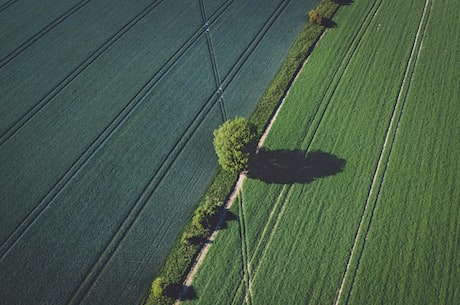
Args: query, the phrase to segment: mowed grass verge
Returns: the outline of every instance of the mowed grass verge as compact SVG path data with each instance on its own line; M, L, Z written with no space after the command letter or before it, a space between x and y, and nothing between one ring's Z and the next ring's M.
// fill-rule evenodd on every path
M431 60L420 57L415 64L412 54L414 44L427 49L428 39L422 43L416 37L423 15L425 1L410 1L403 3L354 1L351 6L340 11L334 20L339 26L330 31L318 45L291 91L264 147L274 151L283 149L326 152L347 162L344 169L332 176L314 180L308 184L279 185L247 180L227 222L227 227L214 243L193 284L192 293L186 303L206 304L211 301L217 304L334 304L337 300L339 291L356 238L363 241L371 239L366 228L373 228L379 209L386 206L386 200L373 190L382 182L388 183L388 176L402 178L395 180L402 194L407 194L406 184L412 180L423 181L411 191L417 196L397 195L389 188L388 195L394 203L385 224L380 228L381 240L394 240L387 248L376 240L367 263L356 278L358 293L353 291L348 299L349 284L345 285L344 296L338 301L354 303L419 303L431 273L435 275L433 287L438 287L445 297L436 296L437 288L430 288L441 304L458 303L458 271L458 209L459 193L454 181L458 180L458 163L452 153L457 148L450 140L458 138L458 129L441 131L421 137L424 126L419 116L431 121L433 131L437 122L446 115L447 122L441 126L456 126L452 120L458 116L453 107L458 96L454 83L443 85L445 96L433 96L439 83L433 82L423 91L415 85L416 79L429 80ZM403 160L418 160L410 153L396 149L405 117L420 128L413 131L408 127L409 136L421 149L431 142L441 142L448 151L425 150L420 160L438 152L441 157L435 182L430 176L430 164L420 176L415 165L410 168L398 164L385 170L386 162L398 156ZM431 271L425 274L420 267L420 281L412 281L411 269L395 266L390 273L395 276L382 285L379 268L373 273L366 268L379 258L382 269L394 263L385 253L392 253L410 266L421 266ZM407 230L417 232L417 228L428 229L426 214L434 211L436 198L444 198L445 207L440 214L432 214L431 221L438 224L440 240L435 243L437 251L429 249L434 236L422 234L405 235ZM417 95L426 106L424 115L408 111L411 94ZM433 99L442 102L445 98L451 101L435 120L429 116ZM450 69L439 68L438 80L447 77L452 83L456 80L455 55L448 62L455 67ZM418 239L419 251L403 251L399 243L406 238ZM423 210L406 217L404 204L406 200L412 201L413 207ZM443 45L447 53L456 54L455 39L446 39ZM406 221L395 230L387 223L397 215ZM415 65L414 86L407 79ZM394 291L392 296L383 296L386 286ZM376 209L372 209L371 195L378 198ZM401 90L409 90L408 102L401 95ZM395 149L389 149L388 142L395 138ZM447 243L445 255L437 256L443 250L441 245ZM451 262L446 264L436 260L443 257ZM431 48L437 48L439 44L432 39ZM429 21L423 31L432 31ZM400 145L412 146L403 138ZM399 290L402 277L406 288ZM424 66L427 71L417 70L418 66ZM394 118L402 117L400 126ZM364 233L356 235L361 226ZM355 260L360 260L358 248ZM367 241L363 256L365 260ZM351 264L351 273L356 264Z

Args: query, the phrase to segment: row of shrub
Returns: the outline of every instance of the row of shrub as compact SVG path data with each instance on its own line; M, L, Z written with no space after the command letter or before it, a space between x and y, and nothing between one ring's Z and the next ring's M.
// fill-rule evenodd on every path
M150 291L145 300L145 305L162 304L173 304L178 297L183 288L182 284L191 268L196 257L217 223L218 217L238 178L238 174L232 174L219 169L211 184L200 201L191 219L186 225L180 237L173 246L164 264L153 283ZM290 50L285 60L259 102L249 121L257 127L257 133L259 137L267 125L271 117L286 93L295 76L308 56L324 30L323 26L311 22L306 24ZM331 19L337 10L339 6L336 0L322 0L315 11L323 18Z

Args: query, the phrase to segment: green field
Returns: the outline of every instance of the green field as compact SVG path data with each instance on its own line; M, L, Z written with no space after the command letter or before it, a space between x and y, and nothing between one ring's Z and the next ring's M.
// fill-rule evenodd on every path
M226 119L236 116L249 116L305 23L305 14L317 1L285 0L252 1L234 0L218 0L171 1L159 0L114 1L100 0L62 1L5 0L0 2L0 204L0 304L136 304L143 299L172 245L217 170L217 161L212 148L212 131Z
M284 179L247 179L236 201L231 208L229 217L194 279L186 304L256 304L456 304L460 302L460 215L459 160L460 116L459 57L460 28L453 26L459 18L458 3L451 0L365 1L356 1L342 8L333 20L338 26L328 30L311 55L289 93L262 149L272 152L275 163L286 165L285 156L300 150L305 154L298 162L299 167L310 166Z

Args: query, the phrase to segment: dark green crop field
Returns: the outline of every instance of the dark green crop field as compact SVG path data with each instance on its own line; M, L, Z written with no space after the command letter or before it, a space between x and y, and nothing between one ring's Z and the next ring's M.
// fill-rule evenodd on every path
M318 1L284 0L249 1L237 0L195 0L191 1L141 0L130 1L85 0L63 1L3 0L0 4L0 304L136 304L142 300L174 241L215 173L217 162L212 146L212 131L225 120L237 116L249 116L306 21L306 14Z
M235 304L460 304L460 298L460 146L460 50L459 3L452 0L368 1L356 0L341 8L334 18L337 27L329 29L317 45L291 88L260 153L271 168L262 173L251 174L251 168L240 192L229 212L224 228L220 231L196 275L184 304Z

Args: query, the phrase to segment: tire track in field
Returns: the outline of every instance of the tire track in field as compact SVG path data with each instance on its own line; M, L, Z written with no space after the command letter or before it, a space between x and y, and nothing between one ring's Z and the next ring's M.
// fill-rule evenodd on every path
M94 62L100 57L121 38L133 28L140 21L160 4L165 0L156 0L132 19L124 26L119 31L114 34L66 77L26 113L0 136L0 148L14 135L21 129L38 113L43 109L74 80ZM163 70L167 64L163 65L159 71ZM167 63L172 60L177 51L169 60ZM178 52L187 44L187 41ZM191 37L194 37L198 31Z
M4 3L5 4L0 5L0 12L1 12L6 9L13 4L19 0L11 0Z
M374 173L364 208L347 264L338 293L335 305L339 305L342 301L342 297L347 279L351 277L349 286L346 292L345 304L347 304L351 295L360 261L364 250L370 228L381 190L395 140L414 72L422 47L428 21L432 6L432 0L426 0L411 50L410 56L408 60L393 111L384 141ZM353 256L357 253L356 260Z
M312 124L305 135L300 145L301 149L307 154L316 135L320 125L329 106L333 96L344 74L361 42L363 37L367 31L369 26L376 15L381 5L382 1L376 1L369 10L364 20L347 48L347 51L332 76L332 80L326 89L312 120ZM254 252L252 259L258 259L258 263L253 274L253 283L257 275L259 269L272 240L280 219L284 212L287 202L293 191L293 185L285 185L281 192L286 192L286 197L282 199L281 209L274 225L270 230L268 241L263 248L260 258L254 255L259 251L259 247L264 241L262 240L263 234ZM271 213L275 213L275 209L279 209L278 208L276 203ZM268 221L264 228L264 232L266 231L268 225Z
M35 222L51 203L70 181L74 177L80 172L83 167L120 127L139 106L157 85L160 80L162 80L192 46L205 34L201 28L200 31L196 32L170 59L141 89L101 133L72 165L63 176L59 179L48 193L25 218L0 246L0 261ZM191 122L186 128L180 139L174 143L173 147L165 159L160 164L160 168L164 166L172 152L176 150L180 142L184 139L186 134L193 130L192 135L199 126L194 126L199 118L203 119L215 105L216 94L215 92L200 109ZM218 10L214 16L213 21L216 21L222 14L225 10ZM230 0L223 4L223 7L227 8L236 0Z
M38 32L28 39L18 47L5 56L0 62L0 69L1 69L20 54L37 41L49 32L55 28L73 14L82 8L87 4L93 0L83 0L78 3L47 25Z
M254 260L259 259L259 263L255 267L253 275L253 279L249 286L245 289L252 292L252 283L255 278L257 273L260 266L260 258L258 254L259 250L262 251L262 257L271 242L273 236L273 232L276 231L279 221L284 213L285 208L285 204L288 200L290 194L287 190L291 189L287 186L283 186L283 187L271 211L268 219L265 225L262 233L252 255L249 259L248 265L252 266ZM230 304L235 304L236 298L240 290L244 288L244 283L245 281L244 276L241 280ZM269 234L267 238L265 234ZM272 224L273 220L275 222ZM263 242L265 244L263 247ZM276 214L276 218L274 217Z
M366 33L371 23L377 14L382 4L382 0L379 0L374 2L367 12L366 16L350 42L347 46L347 50L344 56L341 60L336 69L332 75L332 79L325 90L311 123L308 129L307 127L305 136L301 142L299 143L301 147L305 145L307 150L309 149L310 145L313 141L321 122L338 87L342 78L354 56L358 47L360 46L362 39Z
M242 267L244 287L243 293L245 301L248 305L252 304L252 296L250 288L251 284L251 273L249 261L249 250L247 232L247 226L245 213L244 208L244 204L243 187L240 191L240 194L237 199L238 201L239 221L240 231L241 248L242 260Z
M242 68L256 49L260 44L263 39L284 10L291 1L292 0L283 0L275 9L267 21L259 30L253 39L243 51L236 61L227 74L225 78L222 82L222 90L224 91L228 88Z
M223 123L228 119L226 114L225 107L222 95L223 94L221 86L221 79L219 73L216 59L214 49L210 32L209 24L204 3L204 0L199 0L202 18L202 22L203 22L206 35L207 44L214 76L216 86L216 90L219 96L219 103L221 111L222 119Z
M29 122L32 118L49 104L62 91L94 62L100 57L122 37L127 33L138 23L165 0L156 0L123 27L101 46L54 88L41 100L35 105L5 132L0 137L0 148L13 136ZM199 28L181 46L166 62L155 74L152 79L148 81L141 91L146 87L161 80L184 55L190 49L192 45L200 39L204 33L202 28ZM209 23L211 24L217 21L228 8L236 0L227 0L211 17ZM129 107L129 103L128 105L124 107Z

